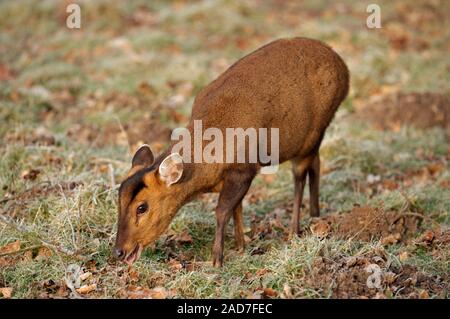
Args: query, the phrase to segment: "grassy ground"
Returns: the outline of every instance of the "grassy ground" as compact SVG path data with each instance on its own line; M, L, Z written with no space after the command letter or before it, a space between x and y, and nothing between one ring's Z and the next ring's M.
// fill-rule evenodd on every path
M25 297L226 297L284 297L288 298L345 297L448 297L450 184L448 131L441 127L419 129L406 125L392 131L377 131L371 124L372 118L354 116L372 101L397 92L430 92L443 95L450 94L450 30L448 1L378 1L382 9L382 29L366 29L366 2L294 1L290 4L274 1L82 1L82 30L70 30L65 27L65 6L63 1L20 1L0 3L0 214L0 296ZM130 269L114 261L109 254L115 237L117 186L129 167L131 152L143 141L162 151L172 129L186 124L195 94L239 57L276 38L301 35L321 39L333 46L348 64L352 75L351 92L328 131L322 147L321 206L323 216L350 214L358 206L417 217L420 221L414 234L391 240L389 230L367 240L335 235L330 229L321 234L310 228L319 221L310 220L306 201L302 222L301 238L288 239L286 235L293 194L292 179L288 163L282 166L276 177L257 177L245 201L244 210L248 241L245 254L234 252L231 231L227 244L225 267L218 270L209 265L215 222L213 213L215 197L207 195L183 208L172 224L171 230ZM368 288L366 265L377 263L383 272L381 288ZM81 283L69 278L77 266L87 273Z

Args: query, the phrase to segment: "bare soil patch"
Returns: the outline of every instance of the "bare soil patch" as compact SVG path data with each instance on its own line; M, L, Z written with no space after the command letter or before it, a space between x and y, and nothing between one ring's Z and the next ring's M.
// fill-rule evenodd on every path
M443 298L448 294L448 285L443 279L436 276L428 276L421 272L415 267L411 265L404 265L400 267L389 265L386 258L380 253L379 255L356 257L344 257L334 260L323 258L319 258L316 260L309 277L308 284L315 288L324 291L330 290L331 297L336 298L386 298L393 297L426 299L430 296L437 296ZM379 275L379 282L372 285L367 281L374 282L373 278ZM380 269L375 273L373 269Z
M387 245L399 242L405 242L416 234L421 220L420 215L412 215L396 212L386 212L381 209L374 208L366 206L367 207L356 207L351 211L347 213L333 214L317 219L311 224L311 231L318 236L325 237L330 235L344 239L355 239L364 241L381 240L383 244Z

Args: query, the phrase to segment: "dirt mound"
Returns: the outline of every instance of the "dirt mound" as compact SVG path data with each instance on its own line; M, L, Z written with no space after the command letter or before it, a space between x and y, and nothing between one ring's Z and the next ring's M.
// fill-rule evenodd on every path
M382 210L366 206L367 207L356 207L351 211L347 213L333 214L317 219L311 224L311 231L318 236L325 237L329 235L345 239L355 239L364 241L368 241L381 239L383 244L391 244L402 241L405 241L415 235L418 229L418 225L421 220L419 216L409 215L396 212L386 212Z
M356 117L361 120L371 122L376 129L397 131L403 126L411 126L422 129L434 127L441 127L450 131L450 96L434 93L397 93L379 99L369 104L357 112Z
M390 266L381 252L381 256L377 255L358 257L342 257L336 260L332 260L323 258L318 258L314 264L307 284L326 293L328 290L333 298L388 298L392 297L415 298L427 298L430 296L436 296L444 299L448 293L449 285L441 278L428 276L417 270L416 267L409 265L398 267Z

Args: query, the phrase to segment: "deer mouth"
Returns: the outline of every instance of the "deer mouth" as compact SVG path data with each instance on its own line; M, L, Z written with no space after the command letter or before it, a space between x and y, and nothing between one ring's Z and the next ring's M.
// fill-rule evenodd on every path
M141 254L143 248L144 247L139 244L136 244L135 248L126 256L124 260L128 265L132 265L136 260L138 260Z

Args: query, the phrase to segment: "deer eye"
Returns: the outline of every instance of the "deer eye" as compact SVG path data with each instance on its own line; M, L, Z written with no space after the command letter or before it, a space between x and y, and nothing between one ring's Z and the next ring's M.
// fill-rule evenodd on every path
M142 215L143 214L148 210L148 206L147 203L142 203L144 204L139 205L136 210L136 212L138 215Z

